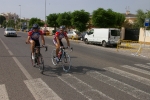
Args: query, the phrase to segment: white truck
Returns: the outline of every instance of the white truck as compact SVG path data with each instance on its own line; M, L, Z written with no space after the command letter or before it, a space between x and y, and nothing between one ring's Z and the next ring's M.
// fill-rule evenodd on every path
M114 28L93 28L85 35L84 40L84 41L86 44L91 43L98 44L102 44L103 47L110 46L110 45L117 46L117 45L120 41L120 29Z

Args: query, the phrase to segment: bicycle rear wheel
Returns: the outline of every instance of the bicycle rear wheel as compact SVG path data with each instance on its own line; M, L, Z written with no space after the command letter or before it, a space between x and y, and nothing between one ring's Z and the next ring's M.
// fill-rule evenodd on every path
M70 70L71 64L71 59L69 55L69 53L68 55L65 51L64 54L61 60L62 60L62 66L64 71L67 72Z
M56 58L56 49L53 49L51 54L51 58L53 65L57 65L57 62L55 58Z

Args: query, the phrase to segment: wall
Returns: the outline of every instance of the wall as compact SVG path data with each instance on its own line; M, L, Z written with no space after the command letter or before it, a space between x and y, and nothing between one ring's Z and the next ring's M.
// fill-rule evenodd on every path
M145 42L143 41L150 43L150 30L146 30L146 32L144 28L140 28L139 41L140 42Z

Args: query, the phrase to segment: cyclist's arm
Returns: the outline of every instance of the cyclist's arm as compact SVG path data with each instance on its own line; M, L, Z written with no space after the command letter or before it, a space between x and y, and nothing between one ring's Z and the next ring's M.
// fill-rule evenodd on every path
M67 36L65 38L67 42L67 44L70 48L70 42Z
M45 40L43 35L41 35L42 45L45 45Z
M30 37L31 36L28 36L26 42L29 43Z
M56 40L59 47L60 47L60 41L58 37L56 37Z
M31 36L31 32L29 30L28 35L26 42L27 43L31 42L29 41Z
M45 41L43 33L40 29L39 31L40 35L41 35L42 45L45 45Z
M67 42L67 44L70 48L70 42L67 35L67 32L64 33L65 37L65 38Z

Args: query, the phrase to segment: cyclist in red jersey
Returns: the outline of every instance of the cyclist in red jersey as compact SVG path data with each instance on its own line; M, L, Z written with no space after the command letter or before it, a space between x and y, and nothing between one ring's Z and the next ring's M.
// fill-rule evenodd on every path
M60 27L59 31L56 32L54 37L53 42L55 44L56 48L56 60L59 61L58 56L59 51L60 47L60 46L64 46L61 40L63 39L61 38L65 38L67 42L68 47L70 47L70 43L68 37L67 38L67 33L65 31L65 26L60 26Z
M45 40L43 34L41 30L39 30L39 26L37 24L33 24L32 31L31 29L28 33L28 36L26 42L26 43L30 43L31 45L32 59L34 59L34 47L39 46L40 46L39 38L41 35L42 45L43 47L45 44Z

